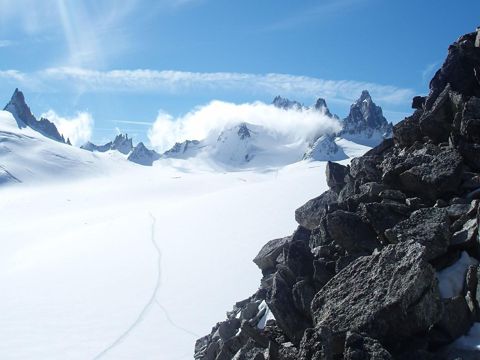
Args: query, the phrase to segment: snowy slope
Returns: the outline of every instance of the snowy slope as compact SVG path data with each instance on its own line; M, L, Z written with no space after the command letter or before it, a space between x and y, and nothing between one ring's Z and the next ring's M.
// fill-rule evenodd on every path
M107 359L191 359L194 339L209 330L212 321L223 316L235 299L257 289L258 271L251 260L266 240L290 233L296 226L292 215L296 207L325 189L325 163L302 162L274 172L190 173L153 165L149 177L142 166L128 174L32 188L8 187L0 191L0 210L2 214L2 251L0 255L0 282L2 289L0 320L0 359L92 359L99 355ZM29 218L27 227L18 225L18 220ZM217 272L216 279L206 276ZM223 289L221 293L216 290L220 283Z
M112 152L105 154L91 153L51 139L28 127L20 128L11 113L6 111L0 111L0 184L24 182L34 184L49 181L61 181L66 178L73 179L105 175L115 171L120 171L129 165L123 158ZM112 157L116 160L111 162Z

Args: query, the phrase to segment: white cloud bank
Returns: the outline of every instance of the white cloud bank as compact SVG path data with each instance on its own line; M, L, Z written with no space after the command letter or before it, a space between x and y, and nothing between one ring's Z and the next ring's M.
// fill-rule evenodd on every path
M239 104L219 101L213 101L205 105L198 107L183 116L176 118L165 112L160 111L156 120L148 132L148 137L152 146L159 151L166 151L176 143L188 140L202 140L216 137L224 129L243 122L254 125L260 126L272 136L279 139L284 143L295 143L301 141L308 141L321 134L335 132L340 130L340 123L315 110L305 110L301 111L280 109L274 106L260 102Z
M92 130L94 123L92 116L87 112L79 112L74 116L70 118L62 117L53 110L50 110L40 116L46 118L55 124L58 130L66 139L69 138L73 146L78 146L82 145L90 139L92 135Z

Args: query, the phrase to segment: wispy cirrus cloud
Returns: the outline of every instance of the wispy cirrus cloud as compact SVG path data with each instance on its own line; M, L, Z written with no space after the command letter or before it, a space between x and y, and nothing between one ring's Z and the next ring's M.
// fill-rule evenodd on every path
M9 47L15 45L15 42L11 40L0 40L0 48L1 48Z
M411 89L354 80L333 80L297 75L273 73L259 74L232 72L195 72L164 70L138 69L134 70L117 70L103 71L72 67L47 68L33 73L23 73L12 70L5 71L5 75L22 82L23 86L29 87L33 86L40 87L45 91L49 89L67 89L84 93L111 92L153 92L173 94L181 94L195 92L200 90L211 91L229 91L249 93L260 95L279 95L301 97L323 97L331 101L350 103L359 96L362 90L368 89L374 98L382 103L395 104L402 104L409 101L414 92Z
M273 23L268 24L261 29L265 31L270 31L285 30L317 20L320 18L325 19L353 7L366 4L369 0L324 0L326 1L321 1L314 5L304 8L300 8L300 10L294 13L292 13L288 16Z

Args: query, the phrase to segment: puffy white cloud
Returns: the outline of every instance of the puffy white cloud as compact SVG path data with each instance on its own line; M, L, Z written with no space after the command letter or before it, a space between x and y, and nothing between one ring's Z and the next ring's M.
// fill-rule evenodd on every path
M66 139L69 138L73 146L79 146L83 144L91 138L94 121L90 113L86 112L77 112L75 116L68 118L59 116L54 110L50 110L40 116L46 118L54 123L59 131Z
M300 141L308 141L321 134L335 132L341 129L338 121L330 118L315 110L284 110L271 105L260 102L239 104L219 101L213 101L205 105L198 107L177 119L165 112L160 111L156 120L148 132L149 141L158 151L165 151L178 142L186 140L202 140L216 137L223 129L243 122L260 126L271 135L280 139L285 143L294 143Z

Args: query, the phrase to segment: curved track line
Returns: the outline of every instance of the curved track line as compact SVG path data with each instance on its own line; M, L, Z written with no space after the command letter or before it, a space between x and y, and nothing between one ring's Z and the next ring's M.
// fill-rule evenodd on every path
M150 217L152 218L151 233L151 241L158 255L157 262L157 277L154 289L151 296L139 314L134 322L110 345L99 353L93 358L94 360L102 358L106 354L111 350L120 344L143 320L146 315L156 300L156 295L161 285L161 259L162 255L160 249L155 241L155 228L156 218L150 213Z

